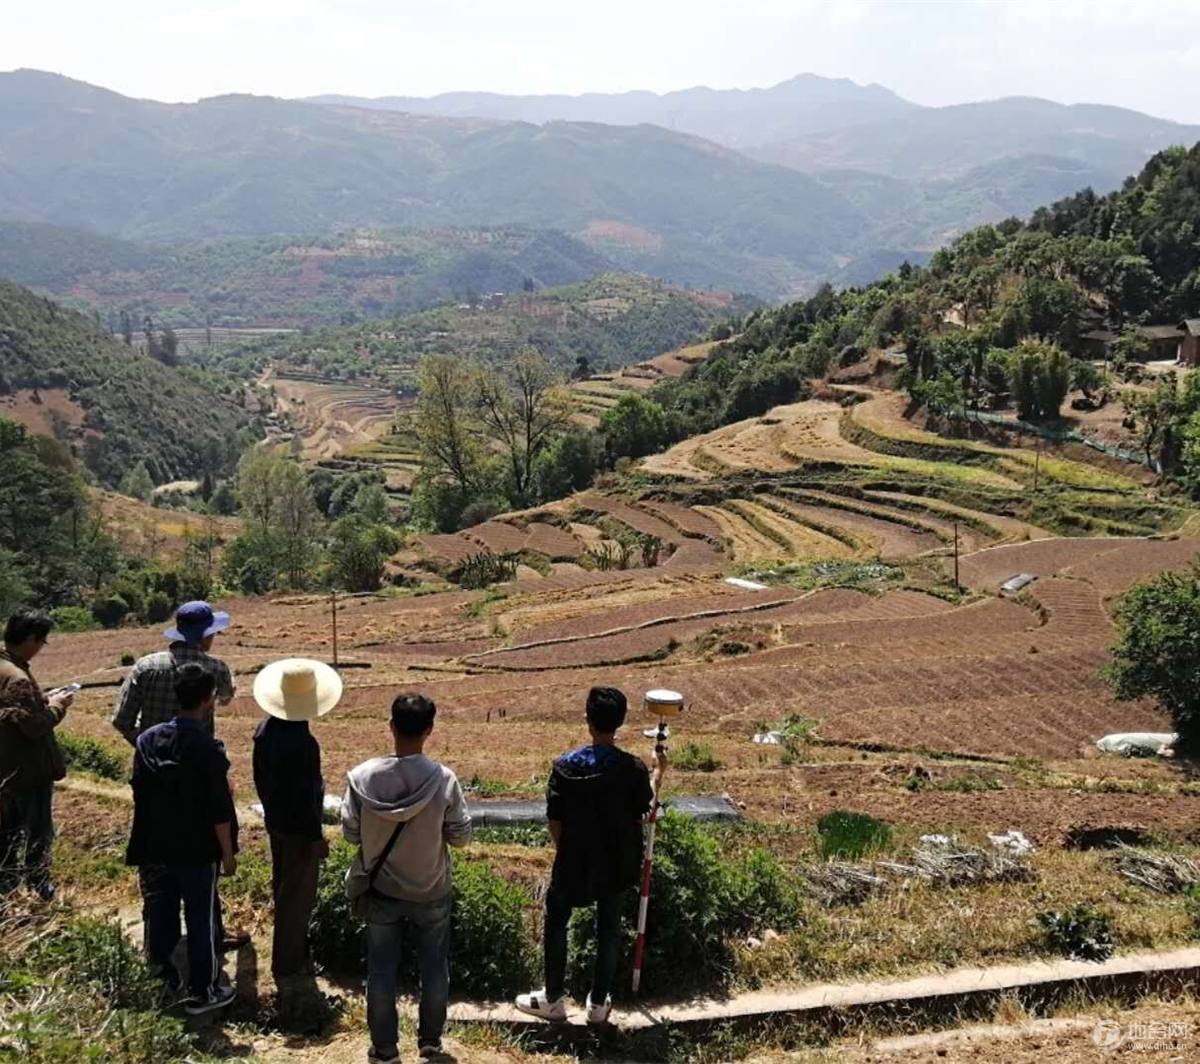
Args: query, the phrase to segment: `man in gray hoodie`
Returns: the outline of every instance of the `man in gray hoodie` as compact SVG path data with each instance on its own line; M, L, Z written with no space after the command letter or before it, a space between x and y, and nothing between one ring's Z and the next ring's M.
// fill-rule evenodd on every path
M351 770L342 806L343 835L360 849L347 874L346 889L357 913L367 924L367 1018L371 1037L370 1064L389 1064L399 1060L396 986L401 940L401 920L408 920L415 937L421 986L417 1042L423 1057L439 1055L448 1005L451 869L447 846L463 846L470 840L470 819L459 782L452 770L425 756L423 749L433 729L436 707L430 699L418 694L402 694L392 703L390 728L396 755L372 759Z

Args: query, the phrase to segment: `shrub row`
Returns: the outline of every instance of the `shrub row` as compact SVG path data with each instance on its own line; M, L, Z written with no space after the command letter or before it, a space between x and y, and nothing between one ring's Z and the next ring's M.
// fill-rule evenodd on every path
M801 896L795 880L772 855L758 848L731 858L714 835L694 822L670 813L661 821L656 849L653 896L648 924L649 948L643 975L644 985L656 996L683 995L695 990L711 991L727 984L734 968L733 944L738 938L770 928L783 932L798 927L802 920ZM454 992L481 998L503 998L532 985L540 954L530 892L498 875L487 863L455 855L452 937ZM356 851L350 845L337 841L322 869L317 904L310 929L315 960L333 969L361 972L364 955L363 931L344 894L344 877ZM573 991L586 992L594 949L590 913L580 910L572 921L573 958L569 978ZM629 992L637 894L629 890L617 992ZM411 986L415 981L415 962L410 958L402 968Z

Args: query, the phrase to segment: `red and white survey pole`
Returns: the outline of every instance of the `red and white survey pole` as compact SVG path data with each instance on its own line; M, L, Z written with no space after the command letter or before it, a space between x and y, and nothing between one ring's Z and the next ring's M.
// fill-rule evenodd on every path
M639 990L645 952L647 918L649 902L656 828L660 812L659 793L661 782L661 774L656 772L654 778L654 789L647 827L637 924L637 934L633 963L632 990L636 994ZM668 735L667 720L678 717L683 712L683 697L677 692L660 689L646 692L644 700L645 709L658 717L658 725L654 733L656 762L665 754Z

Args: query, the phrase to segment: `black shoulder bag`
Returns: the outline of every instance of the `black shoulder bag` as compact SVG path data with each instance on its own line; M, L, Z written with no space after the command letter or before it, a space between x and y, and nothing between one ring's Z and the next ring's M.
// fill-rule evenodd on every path
M352 878L348 875L347 880L347 894L351 901L357 904L364 898L381 898L386 897L374 889L374 884L381 870L393 849L401 833L408 822L402 820L397 822L385 846L369 871L364 889L356 889L362 881L356 877Z

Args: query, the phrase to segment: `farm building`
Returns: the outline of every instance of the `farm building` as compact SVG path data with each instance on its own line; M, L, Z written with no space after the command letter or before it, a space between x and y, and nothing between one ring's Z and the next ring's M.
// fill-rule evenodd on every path
M1176 325L1159 324L1142 326L1140 331L1146 335L1150 341L1150 353L1147 361L1163 361L1177 358L1181 342L1186 334Z
M1138 330L1148 339L1150 344L1146 361L1167 361L1182 357L1184 345L1190 335L1186 322L1177 325L1165 324L1139 325ZM1111 355L1113 346L1119 335L1111 330L1100 328L1085 333L1081 336L1087 356L1096 359L1108 359ZM1200 358L1200 348L1196 346L1200 339L1199 333L1190 344ZM1200 330L1200 318L1192 321Z
M1095 329L1082 334L1081 339L1087 357L1096 360L1105 360L1110 357L1112 346L1118 338L1118 334L1108 329Z
M1183 334L1180 339L1178 347L1178 360L1182 365L1195 366L1200 365L1200 318L1185 319L1179 323L1179 328Z

